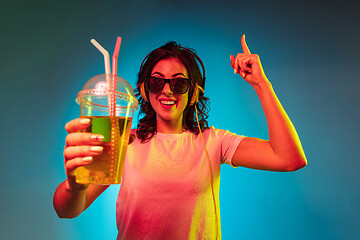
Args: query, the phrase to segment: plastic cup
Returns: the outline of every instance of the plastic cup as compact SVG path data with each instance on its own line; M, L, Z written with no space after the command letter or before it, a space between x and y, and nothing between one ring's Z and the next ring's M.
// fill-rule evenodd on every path
M80 106L80 117L89 118L92 124L87 129L82 131L100 134L104 136L103 142L99 145L103 147L103 152L97 156L93 156L93 163L76 169L74 173L75 177L77 183L88 184L117 184L121 183L122 174L124 161L126 154L134 112L138 109L138 102L135 97L134 90L126 80L119 76L102 74L94 77L89 80L78 94L76 101ZM114 88L110 85L109 76L112 80L112 84L116 81L116 90L110 90ZM110 109L111 103L113 107Z

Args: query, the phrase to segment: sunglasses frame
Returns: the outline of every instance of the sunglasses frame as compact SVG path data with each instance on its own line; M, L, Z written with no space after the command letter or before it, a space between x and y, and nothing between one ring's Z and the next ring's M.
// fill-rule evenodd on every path
M175 94L184 94L189 91L190 87L191 85L192 87L191 79L185 78L174 78L168 79L159 77L151 76L145 78L145 85L147 90L152 93L157 93L162 91L166 84L167 83L169 84L171 91ZM188 84L186 91L183 93L178 93L173 90L173 85L171 83L172 80L174 80L177 79L185 80L189 83ZM161 90L155 92L150 90L149 88L149 84L150 78L155 78L163 80L164 84Z

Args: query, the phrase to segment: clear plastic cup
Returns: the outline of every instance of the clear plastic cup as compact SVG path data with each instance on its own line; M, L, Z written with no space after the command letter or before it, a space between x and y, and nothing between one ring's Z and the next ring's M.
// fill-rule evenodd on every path
M75 178L77 183L88 184L88 183L97 184L117 184L121 183L122 174L124 161L130 136L133 114L138 108L138 102L135 96L133 88L126 80L119 76L102 74L94 77L89 80L78 94L76 101L80 106L80 117L89 118L92 124L87 129L82 131L100 134L104 136L104 141L99 145L103 147L103 153L93 157L93 162L86 166L75 169ZM116 103L110 104L116 98ZM115 81L117 86L112 86ZM111 109L109 106L113 106Z

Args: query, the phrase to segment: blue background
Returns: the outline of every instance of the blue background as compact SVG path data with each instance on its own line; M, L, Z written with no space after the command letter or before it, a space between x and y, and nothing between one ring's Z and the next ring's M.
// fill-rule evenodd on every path
M16 1L0 4L1 52L0 64L1 84L0 205L0 231L2 239L116 239L115 203L119 186L112 186L87 210L78 218L70 220L58 218L52 207L52 196L57 186L65 177L62 154L66 132L64 128L65 123L78 116L79 109L74 100L77 93L88 79L95 75L104 73L103 58L90 42L93 37L112 54L117 36L123 37L119 58L118 73L134 86L140 63L148 52L170 40L175 40L184 45L195 49L206 66L206 95L211 98L210 124L239 134L268 139L267 126L259 101L253 88L231 70L229 56L241 51L240 38L245 32L250 50L260 55L265 72L298 132L309 163L305 169L291 173L274 173L241 168L222 167L220 192L222 233L224 239L354 239L360 236L359 140L360 42L360 20L357 1L255 1L136 0L130 1Z

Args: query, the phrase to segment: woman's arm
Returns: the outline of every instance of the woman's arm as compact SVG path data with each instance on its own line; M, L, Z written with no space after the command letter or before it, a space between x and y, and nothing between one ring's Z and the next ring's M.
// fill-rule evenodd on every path
M75 189L71 188L66 180L60 184L56 190L54 195L53 202L54 208L57 214L61 218L74 218L81 214L86 208L90 206L95 199L103 192L108 188L108 185L89 185L88 187L81 189Z
M237 54L236 58L231 55L231 65L234 69L234 73L239 73L247 82L253 86L258 96L265 114L268 127L269 137L269 141L255 138L246 138L241 141L233 157L232 162L233 166L240 166L257 169L275 171L295 171L305 166L307 161L298 136L296 131L293 125L282 106L275 93L270 83L264 73L258 55L250 53L245 41L245 36L243 35L241 41L244 53Z
M76 183L75 178L73 173L76 168L90 164L93 160L93 156L100 154L102 151L102 147L98 145L103 141L103 136L97 134L87 133L80 133L80 129L86 129L90 124L89 119L75 119L66 124L65 128L69 133L66 139L66 146L64 151L65 167L67 178L64 182L59 185L54 194L53 201L54 208L59 217L64 218L74 218L83 212L100 194L106 190L108 186L104 185L92 185Z

